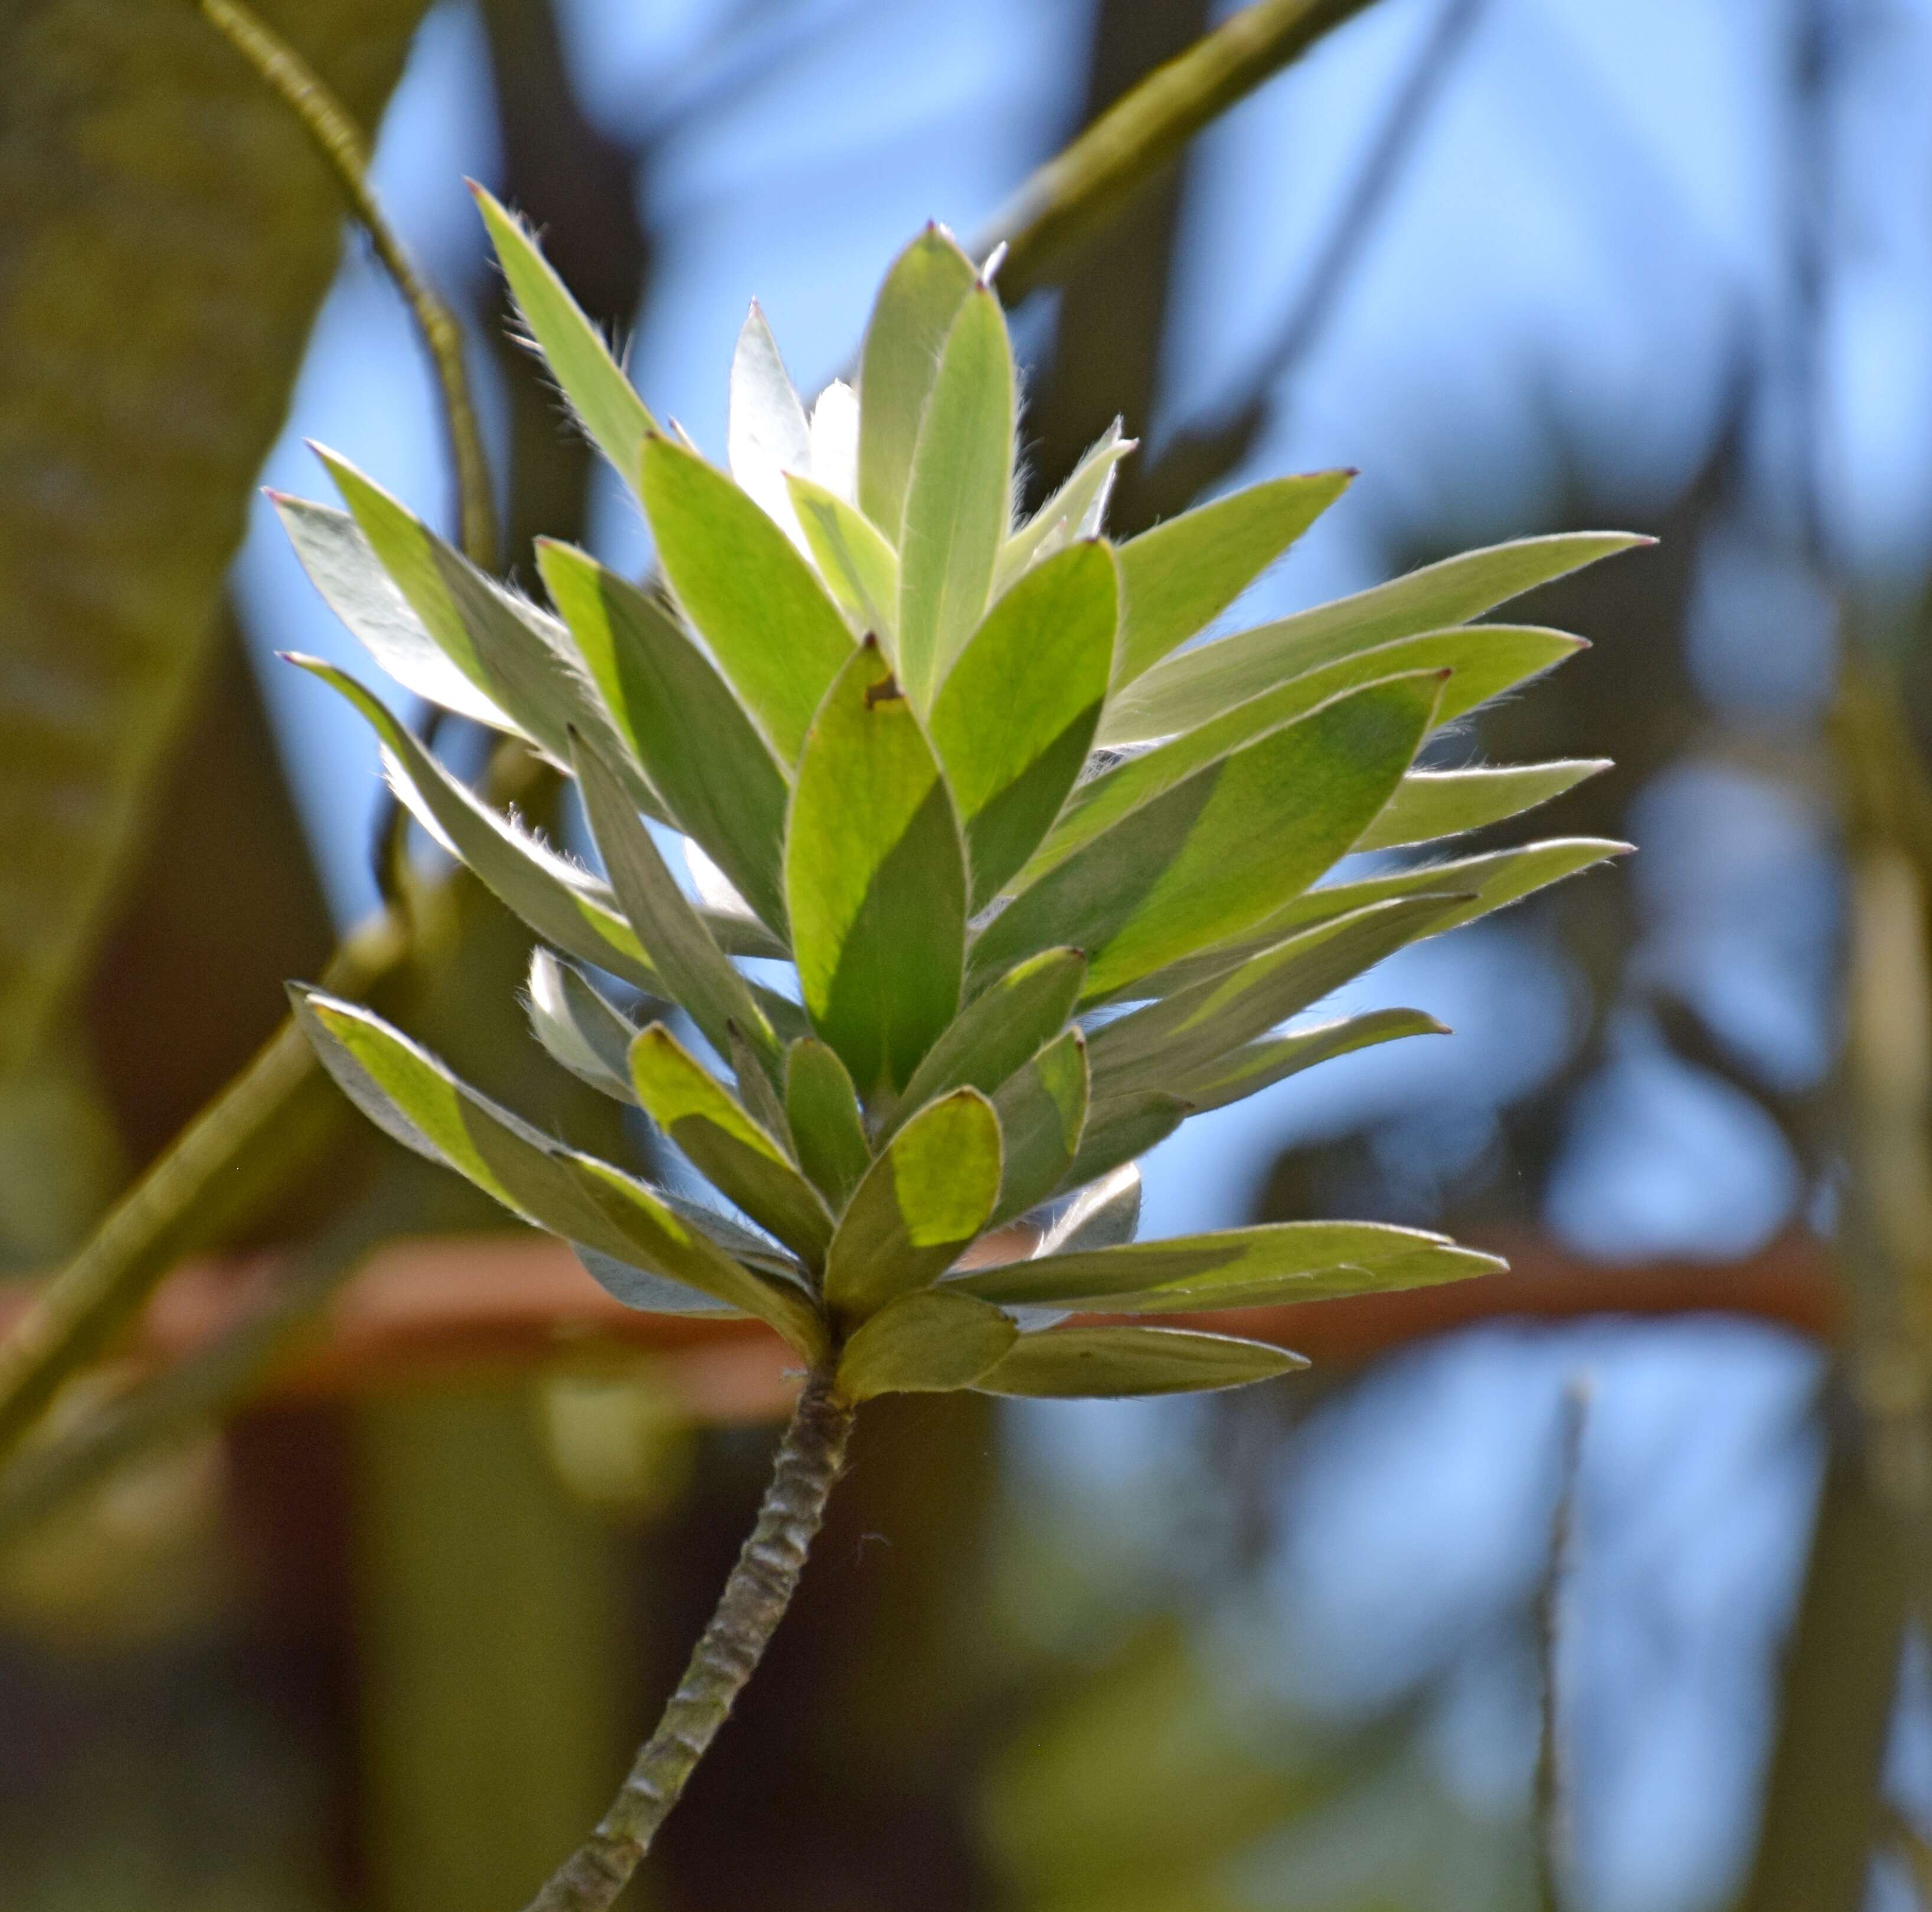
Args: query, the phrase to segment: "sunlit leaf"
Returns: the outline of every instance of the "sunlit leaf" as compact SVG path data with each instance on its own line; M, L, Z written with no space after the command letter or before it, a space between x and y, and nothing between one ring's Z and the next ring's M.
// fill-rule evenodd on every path
M857 503L891 542L898 544L916 440L941 354L959 308L976 281L976 270L946 229L930 224L896 260L879 293L868 326L860 364Z
M656 428L651 416L610 353L602 336L547 262L526 228L482 188L472 185L519 313L584 428L629 486L636 487L640 451L646 434Z
M1082 537L1097 535L1103 526L1106 508L1120 460L1136 448L1137 441L1122 437L1122 421L1117 418L1060 486L1025 524L1004 541L995 569L994 590L1002 592L1030 566L1042 560Z
M386 571L355 519L346 512L300 498L272 492L270 499L306 572L328 605L368 650L374 662L400 685L433 704L500 731L515 733L520 729L478 680L482 674L464 670L430 635L422 620Z
M965 858L957 820L932 749L876 645L857 650L825 697L800 758L788 827L784 869L794 946L806 1008L815 1031L837 1050L866 1097L902 1086L958 1008L967 916Z
M575 968L539 944L532 952L528 982L528 1010L533 1031L551 1057L584 1081L614 1098L635 1103L628 1069L628 1048L637 1032L636 1025L609 1002Z
M903 1118L955 1087L970 1086L990 1097L1064 1027L1073 1011L1085 973L1085 959L1076 949L1047 950L1017 965L975 999L940 1035L920 1064L895 1107L881 1124L881 1135L890 1135Z
M848 1322L860 1321L904 1292L926 1286L943 1274L983 1227L998 1196L1002 1160L999 1125L991 1103L976 1091L962 1088L927 1106L896 1135L866 1172L838 1226L826 1260L824 1292L831 1307Z
M996 1228L1043 1201L1062 1185L1076 1159L1088 1109L1089 1079L1085 1037L1073 1027L1048 1044L1006 1082L994 1098L1005 1154L1000 1196L987 1226Z
M1268 1379L1309 1364L1303 1357L1269 1344L1184 1330L1128 1327L1054 1328L1020 1337L1007 1353L975 1384L983 1391L1008 1395L1060 1398L1121 1398L1218 1389Z
M572 547L538 539L537 558L546 586L620 731L676 824L698 841L764 922L782 932L784 925L781 848L788 785L770 748L729 688L665 605Z
M808 472L812 455L809 422L761 309L754 299L739 336L730 370L727 454L733 479L796 542L797 527L786 484L786 473Z
M1608 759L1560 761L1542 764L1411 772L1354 848L1359 851L1393 848L1477 830L1522 813L1554 799L1583 781L1612 767Z
M778 1067L778 1041L746 980L718 948L696 908L687 899L626 793L596 751L585 746L577 751L575 765L587 820L603 858L614 894L669 997L685 1009L720 1053L729 1051L729 1028L735 1025L771 1070Z
M1101 737L1109 743L1165 735L1192 728L1296 675L1396 638L1462 623L1538 585L1649 539L1623 533L1587 533L1528 539L1454 557L1366 591L1180 653L1147 671L1110 706Z
M726 676L785 764L796 761L812 718L830 683L853 653L852 635L808 563L772 519L724 474L668 438L648 437L643 455L643 496L663 569L680 603Z
M1584 641L1568 634L1529 627L1473 626L1398 641L1315 669L1198 727L1130 758L1077 788L1060 819L1018 880L1023 887L1126 814L1166 792L1196 771L1349 689L1418 670L1449 671L1434 721L1438 728L1582 649Z
M877 635L890 653L896 642L898 588L898 558L893 548L855 507L816 481L794 475L786 479L790 500L820 576L856 632Z
M788 1120L800 1166L826 1198L835 1214L841 1213L872 1161L872 1151L851 1079L835 1050L814 1037L794 1040L787 1052L785 1096Z
M1089 541L1036 566L997 603L952 668L931 710L930 729L968 836L974 908L983 907L1026 862L1054 822L1084 764L1100 717L1114 652L1120 603L1114 560L1109 547Z
M1001 1305L1040 1304L1077 1306L1095 1312L1175 1312L1393 1290L1496 1272L1505 1265L1499 1259L1459 1247L1440 1234L1378 1223L1323 1221L1274 1223L1161 1241L1135 1243L1076 1253L1044 1256L957 1277L949 1286Z
M1072 942L1088 951L1088 998L1100 998L1186 955L1240 932L1305 888L1354 841L1388 799L1431 722L1442 681L1434 674L1415 674L1346 694L1201 771L1130 814L1026 889L977 938L970 956L974 975L983 977L1050 943Z
M832 1234L832 1220L818 1193L790 1161L780 1142L755 1122L739 1101L690 1054L662 1023L654 1023L640 1033L629 1054L632 1077L639 1103L702 1173L742 1211L816 1268L821 1264Z
M1015 375L1004 315L991 289L980 287L968 293L947 338L916 443L900 539L897 658L903 683L919 707L925 710L987 608L995 563L1010 525L1015 418Z
M588 1248L691 1286L767 1320L804 1353L814 1354L823 1338L807 1296L787 1285L764 1278L725 1255L642 1184L608 1164L566 1147L488 1101L456 1079L439 1062L366 1010L309 990L292 991L297 1013L324 1064L350 1097L392 1135L454 1169L529 1223Z
M1124 587L1123 623L1117 682L1128 684L1208 625L1284 552L1352 482L1353 472L1337 470L1274 479L1199 506L1142 533L1119 548Z
M1424 1013L1405 1008L1378 1010L1247 1043L1179 1076L1172 1085L1202 1113L1245 1098L1321 1062L1367 1047L1414 1035L1450 1034L1445 1025Z
M969 1387L988 1370L1013 1344L1019 1330L1009 1316L971 1297L928 1290L904 1295L862 1323L846 1344L838 1366L837 1383L840 1394L854 1402L892 1391L943 1391Z

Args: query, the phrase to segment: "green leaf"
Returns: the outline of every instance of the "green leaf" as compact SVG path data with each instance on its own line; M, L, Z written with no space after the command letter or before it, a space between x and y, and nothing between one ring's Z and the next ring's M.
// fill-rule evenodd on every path
M732 1068L736 1095L753 1119L796 1160L795 1151L789 1148L790 1123L777 1085L783 1080L784 1061L782 1053L776 1064L766 1064L734 1022L728 1027L726 1056Z
M898 544L916 442L940 356L960 307L976 281L976 270L946 229L930 224L897 258L884 282L870 318L863 345L860 380L859 503L867 517L895 545Z
M838 1224L826 1259L824 1289L827 1303L848 1325L862 1320L902 1294L928 1286L946 1271L983 1227L998 1196L1003 1163L999 1125L991 1102L969 1088L928 1104L899 1132L866 1171Z
M1240 1100L1321 1062L1370 1046L1415 1034L1449 1034L1448 1028L1424 1013L1404 1008L1375 1011L1250 1042L1184 1073L1173 1085L1202 1113Z
M334 454L316 448L384 569L421 619L431 638L560 766L571 762L570 731L576 729L595 743L641 806L656 809L657 798L625 746L561 623L488 578L390 495Z
M1064 1028L1074 1010L1085 973L1085 959L1076 949L1049 950L1018 964L975 999L940 1036L915 1072L895 1108L881 1122L881 1137L890 1135L902 1120L952 1088L968 1085L990 1097Z
M836 1051L816 1037L806 1037L793 1042L788 1052L785 1085L786 1110L797 1157L806 1173L824 1194L835 1214L841 1214L872 1161L872 1151L852 1080Z
M628 1055L637 1027L604 998L577 969L540 944L532 951L526 1002L533 1032L552 1058L581 1079L609 1096L634 1105L636 1098L630 1082Z
M1346 489L1355 474L1345 470L1279 478L1204 504L1143 533L1120 548L1125 591L1118 683L1131 683L1219 616Z
M983 908L1026 862L1051 828L1084 765L1099 720L1115 651L1120 596L1114 554L1105 544L1084 542L1035 566L1000 599L968 644L932 707L931 731L968 836L974 908Z
M898 590L898 558L894 548L861 513L824 485L794 473L787 476L789 498L822 579L856 632L877 635L890 650L896 642Z
M1442 681L1424 672L1348 692L1201 770L1091 841L1022 893L978 938L970 956L974 975L986 975L1051 942L1074 942L1089 952L1086 998L1098 999L1184 956L1236 935L1306 887L1346 850L1387 801L1430 725Z
M1010 527L1015 422L1015 383L1010 341L998 299L990 289L977 286L965 299L949 335L920 425L908 485L901 537L897 657L904 686L920 710L928 709L944 676L987 611L995 563Z
M482 187L472 186L517 307L544 360L587 434L633 489L637 483L640 451L646 435L656 429L654 422L592 323L586 317L542 254L526 228Z
M821 1265L832 1235L832 1220L820 1197L788 1158L782 1144L754 1121L740 1103L658 1022L644 1029L631 1047L632 1079L640 1105L699 1170L745 1213L801 1256L814 1269Z
M1146 1088L1186 1094L1180 1080L1214 1064L1240 1046L1303 1011L1396 949L1429 932L1468 900L1464 894L1427 893L1388 900L1313 925L1226 971L1109 1022L1093 1037L1091 1057L1096 1094L1108 1098Z
M1437 1233L1378 1223L1326 1221L1275 1223L1156 1242L1134 1243L1081 1253L1046 1256L961 1276L947 1286L1000 1305L1070 1304L1093 1312L1178 1312L1256 1305L1409 1288L1498 1271L1506 1265L1499 1259L1462 1247Z
M681 605L784 764L796 761L814 713L832 680L852 656L853 641L841 615L805 558L770 517L727 476L672 440L654 434L646 439L643 458L642 494L663 569Z
M1294 676L1394 639L1462 623L1535 587L1621 551L1654 541L1630 534L1589 533L1527 539L1454 557L1370 590L1184 652L1155 666L1113 702L1102 731L1102 742L1113 743L1164 735L1192 728Z
M1404 779L1388 804L1354 846L1360 852L1410 845L1480 829L1535 808L1612 767L1609 759L1563 761L1534 765L1483 767L1439 772L1415 771Z
M575 767L590 829L603 857L614 894L660 979L660 990L688 1012L719 1053L729 1052L730 1028L735 1025L770 1069L777 1067L778 1040L746 981L717 946L695 907L687 899L626 793L595 750L585 746L576 752Z
M1012 1346L1019 1330L1002 1312L969 1296L926 1290L904 1295L862 1323L848 1342L838 1364L836 1386L844 1397L854 1403L892 1391L945 1391L970 1387Z
M727 1256L645 1186L608 1164L568 1148L500 1109L454 1078L440 1063L364 1009L300 987L291 991L296 1012L324 1065L353 1101L393 1136L452 1168L527 1222L584 1247L688 1286L765 1319L810 1358L824 1340L808 1296L790 1285L766 1280Z
M786 482L787 473L809 471L812 456L810 424L759 304L753 299L736 346L730 371L727 455L733 479L790 536L796 527Z
M1024 888L1127 813L1160 796L1196 772L1350 689L1424 669L1450 671L1434 721L1438 728L1583 648L1583 641L1564 633L1532 628L1475 626L1402 640L1314 670L1187 732L1135 756L1077 788L1063 815L1018 880Z
M1151 1149L1178 1128L1194 1111L1193 1103L1166 1091L1148 1091L1091 1100L1078 1151L1062 1186L1077 1188L1106 1176Z
M613 905L606 888L577 866L545 848L478 800L446 771L376 698L356 680L321 660L290 655L288 660L322 680L356 707L378 734L400 797L422 823L500 900L540 936L566 953L649 989L662 987L634 932Z
M307 573L330 608L367 649L374 662L398 683L430 702L500 731L523 734L478 680L484 674L466 670L433 638L410 604L388 575L358 525L349 513L295 497L272 491L268 494Z
M1268 1344L1229 1337L1168 1328L1111 1327L1059 1328L1020 1337L1007 1354L976 1384L981 1391L999 1394L1054 1398L1124 1398L1218 1389L1265 1379L1309 1365L1303 1357Z
M698 842L764 922L781 933L784 926L782 857L788 782L770 749L730 689L666 605L573 548L540 539L536 549L542 574L615 724L676 824Z
M1136 448L1138 441L1122 437L1122 421L1117 417L1059 488L1025 524L1004 542L995 570L994 591L1000 593L1032 565L1044 560L1078 539L1099 536L1119 461Z
M805 1004L815 1031L837 1050L867 1098L903 1085L958 1008L965 935L966 870L959 827L932 751L875 644L853 653L814 719L799 765L788 832L785 869L790 923Z
M1075 1161L1088 1110L1089 1077L1085 1037L1078 1028L1070 1028L1048 1045L1003 1085L994 1100L1005 1153L1000 1195L987 1226L996 1228L1045 1200L1061 1186Z

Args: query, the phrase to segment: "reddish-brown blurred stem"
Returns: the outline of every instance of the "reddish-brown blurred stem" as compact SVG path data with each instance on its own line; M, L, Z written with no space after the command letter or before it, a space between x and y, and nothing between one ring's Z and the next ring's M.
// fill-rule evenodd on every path
M830 1371L821 1368L808 1376L777 1455L772 1481L754 1524L677 1688L608 1811L593 1832L532 1901L526 1912L603 1912L622 1891L756 1667L790 1603L844 1460L853 1411L834 1395Z

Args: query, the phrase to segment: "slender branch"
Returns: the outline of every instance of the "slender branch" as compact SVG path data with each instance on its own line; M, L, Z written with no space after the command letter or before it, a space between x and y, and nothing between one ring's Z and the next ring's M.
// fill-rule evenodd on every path
M1561 1728L1558 1664L1564 1595L1573 1565L1576 1492L1588 1403L1587 1388L1574 1382L1564 1390L1561 1409L1558 1488L1552 1514L1547 1567L1537 1602L1540 1718L1534 1793L1538 1912L1562 1912L1562 1882L1569 1871L1568 1783Z
M408 306L438 379L457 485L461 542L466 554L482 569L494 569L497 560L495 514L489 473L465 368L462 329L453 311L428 283L389 221L369 181L370 155L362 132L334 92L294 50L240 0L198 0L199 11L296 116L334 173L357 219L367 231L375 252Z
M773 1476L756 1522L681 1680L610 1807L590 1836L532 1900L526 1912L603 1912L626 1885L754 1670L794 1595L829 1495L843 1463L853 1411L835 1397L826 1370L809 1376L776 1459Z
M1002 294L1011 304L1045 281L1047 267L1108 221L1200 131L1369 4L1369 0L1257 0L1150 75L1030 176L974 243L974 257L983 257L1002 241L1009 248L1000 277Z

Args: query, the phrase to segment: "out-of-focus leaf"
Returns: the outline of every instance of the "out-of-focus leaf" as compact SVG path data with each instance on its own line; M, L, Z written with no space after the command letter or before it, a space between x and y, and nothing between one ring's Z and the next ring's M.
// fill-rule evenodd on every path
M982 977L1050 943L1073 942L1089 952L1086 998L1100 998L1190 953L1237 934L1300 892L1348 848L1388 800L1432 722L1442 680L1424 672L1349 692L1202 770L1096 838L1022 893L981 935L970 953L973 974Z
M820 575L856 632L877 635L890 651L896 646L898 588L898 558L893 548L860 512L823 485L794 474L786 479L790 500Z
M1354 847L1358 851L1392 848L1474 830L1526 812L1611 767L1609 759L1565 761L1526 766L1490 767L1441 772L1412 771Z
M1015 381L1010 341L998 299L990 289L979 286L967 295L947 338L916 443L899 543L899 596L896 655L903 683L920 708L928 708L950 668L986 611L996 560L1009 530L1015 420Z
M999 1304L1075 1304L1096 1311L1172 1312L1397 1289L1496 1272L1506 1264L1431 1232L1370 1223L1304 1222L1271 1224L1156 1242L1135 1243L1078 1253L1046 1256L962 1276L950 1285Z
M252 481L281 427L314 319L341 257L340 189L292 114L190 6L98 7L88 0L0 7L0 203L4 203L4 371L0 394L0 1075L24 1064L92 961L128 860L150 833L159 779L224 620L220 592L244 525ZM399 73L423 8L410 0L316 0L289 17L300 48L363 124L374 124Z
M440 765L373 695L349 675L320 660L292 656L290 660L322 680L353 704L378 734L399 796L418 820L508 908L541 936L563 951L649 989L662 986L634 932L611 903L607 889L578 866L550 851L479 800Z
M1006 1081L994 1099L1005 1153L1000 1192L988 1226L997 1227L1042 1202L1061 1186L1074 1162L1088 1110L1089 1080L1085 1038L1078 1028L1066 1030Z
M842 1212L872 1162L872 1153L852 1080L835 1049L814 1037L795 1040L788 1050L784 1094L788 1122L800 1163L837 1214Z
M1048 1254L1107 1247L1132 1240L1138 1226L1142 1195L1142 1179L1137 1166L1130 1162L1091 1182L1069 1202L1043 1237L1038 1253Z
M1019 1330L1009 1316L973 1297L928 1290L904 1295L863 1323L848 1340L838 1363L836 1382L841 1393L854 1402L892 1391L944 1391L969 1387L988 1370L1013 1344Z
M961 1086L974 1087L989 1097L1064 1027L1074 1010L1085 972L1085 959L1078 950L1048 950L1015 966L965 1008L927 1052L892 1111L881 1124L881 1136L890 1136L903 1120L941 1094Z
M1235 1048L1288 1020L1399 947L1425 935L1468 899L1462 895L1426 892L1416 896L1390 899L1316 924L1226 971L1117 1019L1095 1033L1091 1057L1096 1094L1106 1098L1150 1088L1187 1094L1180 1082L1212 1067Z
M1122 421L1117 417L1059 488L1024 526L1004 542L995 570L994 590L1001 592L1031 565L1043 561L1081 536L1098 535L1104 522L1106 506L1120 460L1137 447L1137 441L1122 437Z
M1115 650L1120 601L1114 560L1109 547L1085 542L1036 566L998 602L952 668L931 710L930 729L968 836L974 909L986 906L1034 853L1058 815L1086 759L1100 716Z
M430 638L482 690L560 766L571 763L572 729L591 740L640 804L656 809L658 800L620 735L561 623L484 575L392 497L338 455L318 447L317 452L383 569L418 615Z
M586 434L634 490L638 484L638 463L644 440L656 428L652 416L613 357L598 330L580 308L520 221L506 212L486 190L472 185L519 312L542 354L546 368L556 380Z
M1023 887L1132 810L1163 794L1196 771L1349 689L1415 671L1443 670L1450 674L1433 721L1438 727L1584 648L1583 641L1568 634L1529 627L1472 626L1393 642L1309 672L1202 725L1135 756L1077 788L1061 817L1019 880Z
M696 909L686 897L626 793L593 748L579 748L574 764L590 829L603 857L615 896L661 980L660 990L686 1010L717 1050L728 1052L730 1029L734 1025L770 1069L776 1069L779 1052L778 1041L747 981L719 949Z
M832 1234L832 1220L818 1194L790 1160L779 1141L760 1128L737 1100L688 1053L662 1023L652 1023L638 1036L630 1052L631 1076L640 1103L703 1174L745 1213L800 1254L814 1268L821 1265Z
M1002 1161L999 1125L991 1103L974 1089L960 1089L926 1107L896 1135L867 1170L837 1227L826 1260L824 1289L829 1304L848 1322L861 1321L902 1293L926 1286L943 1274L984 1226L998 1196Z
M1057 1328L1020 1337L1006 1355L975 1384L983 1391L1008 1395L1057 1398L1124 1398L1218 1389L1265 1379L1309 1365L1302 1356L1269 1344L1186 1330L1128 1327Z
M574 968L540 944L532 951L528 986L528 1007L532 1030L554 1060L592 1086L616 1099L635 1103L628 1069L628 1046L638 1032L635 1026Z
M723 1253L645 1186L610 1166L559 1144L467 1088L426 1053L367 1010L308 989L292 991L297 1012L322 1062L351 1100L394 1138L454 1169L529 1223L598 1253L678 1281L767 1320L804 1353L814 1354L823 1337L804 1294L759 1276Z
M704 848L762 920L782 933L784 925L781 845L789 786L770 748L728 687L666 605L572 547L539 539L537 560L546 584L616 725L674 822Z
M857 503L868 518L892 543L898 544L916 441L944 347L961 305L976 280L976 269L946 229L930 224L896 259L881 287L866 332L860 369Z
M795 955L806 1007L815 1031L836 1049L866 1097L902 1086L957 1010L960 998L966 921L966 869L959 827L932 750L876 644L856 651L824 698L800 758L786 841L786 885Z
M1172 1085L1201 1112L1230 1105L1322 1061L1366 1047L1416 1034L1448 1034L1447 1027L1423 1012L1406 1009L1377 1010L1251 1042L1180 1076Z
M1165 660L1139 678L1111 706L1101 734L1104 742L1120 742L1184 731L1321 665L1400 638L1462 623L1534 587L1621 551L1652 541L1631 534L1594 532L1527 539L1454 557L1364 592L1196 648Z
M404 687L436 705L503 732L523 733L478 681L433 638L412 607L388 574L355 519L345 512L301 498L274 492L271 500L303 567L326 602L385 671Z
M1078 1188L1107 1175L1148 1151L1177 1130L1194 1110L1192 1103L1166 1091L1146 1091L1092 1100L1076 1159L1063 1185Z
M1346 470L1284 477L1256 485L1195 508L1132 539L1119 549L1125 591L1118 683L1130 683L1209 624L1292 544L1347 487L1355 474Z
M760 308L753 299L734 350L730 380L727 442L728 464L734 479L794 540L797 527L786 484L786 473L809 471L812 456L811 425Z
M806 560L776 524L727 476L670 440L653 435L646 439L643 459L643 496L662 567L680 603L743 702L786 764L796 762L812 717L832 680L853 655L852 635Z

